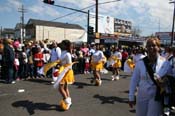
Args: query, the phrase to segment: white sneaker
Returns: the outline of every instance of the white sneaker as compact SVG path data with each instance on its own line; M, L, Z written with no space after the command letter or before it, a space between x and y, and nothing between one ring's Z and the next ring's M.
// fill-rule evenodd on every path
M65 99L65 103L67 104L67 109L69 109L72 104L71 99L70 97L69 97Z
M170 108L166 107L164 109L164 114L166 114L166 116L170 116Z
M99 87L102 83L102 80L99 80Z
M173 111L174 109L175 111L175 107L174 106L171 107Z
M56 82L52 81L51 84L54 84Z
M12 80L11 84L15 84L17 82L13 81Z
M119 76L116 76L115 79L118 80L119 80Z
M114 81L115 79L113 75L111 77L113 78L110 80Z

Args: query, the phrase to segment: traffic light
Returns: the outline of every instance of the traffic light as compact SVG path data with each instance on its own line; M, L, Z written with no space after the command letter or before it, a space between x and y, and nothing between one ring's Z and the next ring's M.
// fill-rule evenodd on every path
M94 27L89 26L88 29L88 33L89 35L93 35L94 33Z
M44 3L53 5L54 4L54 0L43 0Z

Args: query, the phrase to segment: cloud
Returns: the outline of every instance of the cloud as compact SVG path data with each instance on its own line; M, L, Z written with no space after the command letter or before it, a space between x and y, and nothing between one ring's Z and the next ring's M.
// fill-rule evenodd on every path
M60 14L56 9L55 10L53 6L48 5L44 3L39 0L36 2L34 2L36 3L29 6L28 7L27 9L34 15L37 15L37 17L43 17L44 19L44 16L47 20L50 16L50 19L56 17L60 16Z
M7 0L6 2L2 2L0 5L0 12L11 12L15 10L17 11L21 6L22 5L20 1L18 0Z

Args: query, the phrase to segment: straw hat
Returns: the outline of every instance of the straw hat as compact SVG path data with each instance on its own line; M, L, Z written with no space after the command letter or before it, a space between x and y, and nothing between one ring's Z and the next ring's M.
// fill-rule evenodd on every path
M5 43L8 44L12 44L13 42L13 40L11 39L5 39Z

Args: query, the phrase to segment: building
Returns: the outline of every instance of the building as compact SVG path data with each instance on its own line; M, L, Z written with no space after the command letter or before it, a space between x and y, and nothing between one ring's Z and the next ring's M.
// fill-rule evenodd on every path
M16 39L22 38L22 24L21 23L17 23L14 30L15 30L15 34L14 32L15 35L14 35ZM25 33L25 28L24 31L24 38L26 36ZM26 26L24 23L24 28Z
M87 42L87 32L80 26L76 24L71 24L58 22L54 22L41 20L33 19L29 19L29 20L26 25L26 39L40 40L46 40L44 39L54 40L58 42L60 42L65 39L67 39L71 41L72 42Z
M112 17L99 14L98 17L98 33L96 33L95 34L96 38L94 41L98 43L107 44L117 44L118 42L119 37L131 37L132 35L131 31L132 27L132 23L131 21L127 21L125 20L119 19ZM95 13L90 13L90 20L89 24L92 28L93 27L95 33L95 31L95 27L96 27L95 23L96 21L95 17L96 19Z
M14 33L15 33L14 29L10 28L5 28L2 30L1 37L2 38L8 39L9 38L14 39L15 38Z
M132 30L131 32L132 28L132 23L129 21L119 19L115 18L114 21L114 34L120 36L127 37L131 37L132 36L132 32L131 34Z
M156 32L155 35L156 36L159 38L162 45L171 45L172 32ZM173 42L174 44L174 39Z

